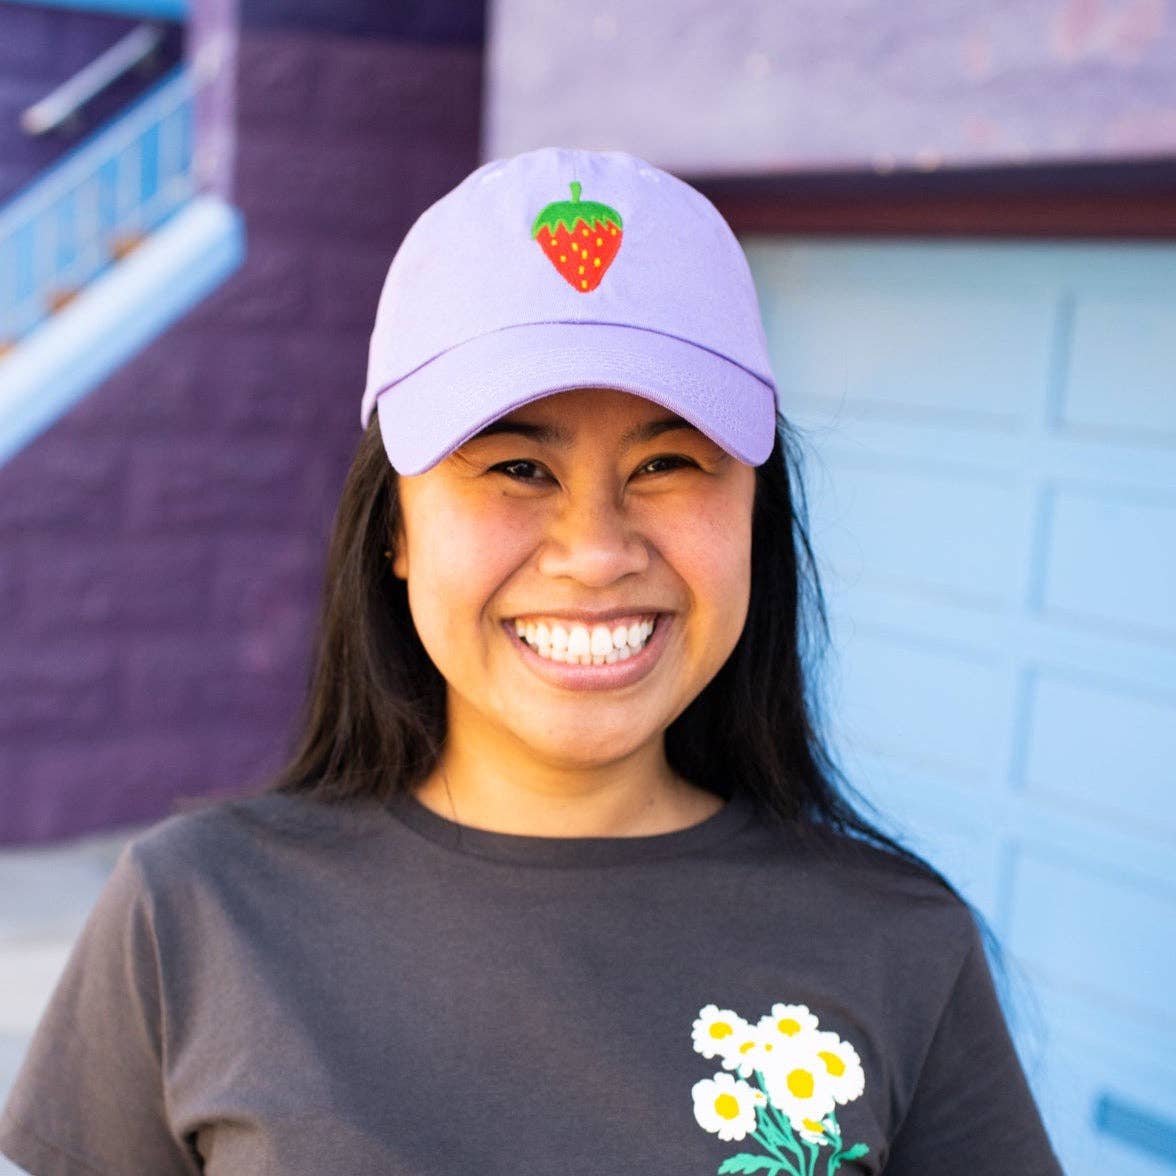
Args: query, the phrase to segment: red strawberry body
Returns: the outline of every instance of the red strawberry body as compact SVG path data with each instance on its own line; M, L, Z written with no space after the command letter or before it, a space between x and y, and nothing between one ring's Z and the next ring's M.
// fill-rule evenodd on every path
M573 201L554 202L545 207L534 222L532 234L557 271L577 292L586 293L596 289L619 250L624 235L620 216L614 209L593 201L579 202L581 184L573 181L570 185Z

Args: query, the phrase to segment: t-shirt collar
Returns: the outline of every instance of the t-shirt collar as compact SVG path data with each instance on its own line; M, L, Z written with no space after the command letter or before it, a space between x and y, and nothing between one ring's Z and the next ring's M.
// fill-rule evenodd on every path
M389 811L405 826L449 851L521 865L589 867L653 861L695 853L715 845L741 829L754 814L754 800L743 790L738 788L721 808L701 822L673 832L635 836L581 837L552 837L503 833L461 824L438 814L407 792L395 795L388 803Z

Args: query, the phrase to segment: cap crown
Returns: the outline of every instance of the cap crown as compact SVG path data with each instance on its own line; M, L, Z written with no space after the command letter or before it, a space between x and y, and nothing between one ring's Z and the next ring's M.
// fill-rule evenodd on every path
M379 393L444 352L478 336L532 323L607 323L639 328L683 339L730 359L775 389L758 301L746 257L732 231L708 199L684 182L628 153L547 147L483 165L423 213L411 227L392 262L380 298L371 344L362 416L365 425Z

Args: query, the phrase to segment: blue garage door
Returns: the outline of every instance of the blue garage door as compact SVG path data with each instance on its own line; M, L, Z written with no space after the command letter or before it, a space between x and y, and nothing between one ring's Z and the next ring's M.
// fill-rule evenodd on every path
M832 739L851 777L916 847L942 867L990 919L1010 954L1008 1006L1019 1047L1060 1155L1070 1176L1173 1176L1176 1155L1176 248L1168 245L834 242L747 237L744 242L761 295L770 345L786 408L805 435L812 530L830 606L834 643L826 687Z

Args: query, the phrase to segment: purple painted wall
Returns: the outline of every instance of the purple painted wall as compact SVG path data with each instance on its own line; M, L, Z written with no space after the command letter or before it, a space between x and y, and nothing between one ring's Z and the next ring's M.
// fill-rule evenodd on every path
M699 176L813 170L916 170L1017 163L1118 162L1176 155L1176 0L907 0L698 0L602 0L569 19L568 7L548 0L493 0L488 27L485 160L550 143L624 149L683 174Z
M342 477L357 442L368 333L387 263L415 217L477 164L482 78L481 45L429 44L265 27L245 28L240 41L235 199L247 217L249 259L227 285L0 471L0 844L42 840L160 818L181 798L240 792L260 786L285 755L302 692L328 529Z
M83 109L75 126L32 138L20 129L20 113L78 72L142 22L105 14L0 2L0 203L28 184L46 167L75 148L84 137L156 83L181 60L183 31L178 25L162 25L166 37L142 71L131 72Z

